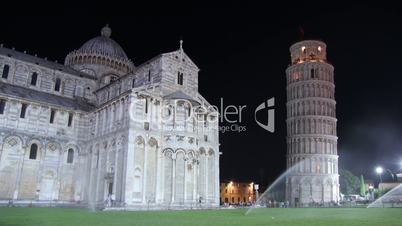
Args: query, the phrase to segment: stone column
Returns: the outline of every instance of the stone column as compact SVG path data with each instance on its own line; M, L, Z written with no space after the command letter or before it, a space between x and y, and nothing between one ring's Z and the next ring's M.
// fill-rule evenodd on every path
M94 203L94 184L95 170L93 166L94 157L96 152L96 150L95 152L96 145L95 148L91 147L89 151L89 168L88 179L89 181L87 190L87 194L88 204L90 205Z
M38 196L36 197L38 201L40 199L41 191L40 191L41 187L41 183L42 179L44 164L45 153L45 149L42 144L37 151L39 151L39 155L38 155L40 159L39 161L39 165L37 170L37 174L36 191L40 190L39 191L39 193L37 193ZM62 152L63 154L63 151Z
M302 205L303 201L302 190L302 186L300 182L299 183L298 185L299 189L299 205Z
M161 173L162 169L161 168L161 157L160 148L158 145L156 148L156 157L157 155L156 162L156 169L155 176L156 174L155 183L155 187L156 185L155 192L155 203L159 203L160 198L161 196L160 191L161 193L160 182L162 178Z
M122 154L121 152L122 160L122 166L120 174L121 182L121 187L120 185L121 190L120 199L123 205L130 203L132 199L131 200L132 196L127 194L126 191L127 186L128 188L127 179L127 174L128 174L132 171L129 171L128 164L128 159L129 155L131 158L131 154L130 153L132 152L129 147L128 149L122 149ZM127 146L130 147L130 145Z
M99 194L101 190L101 186L103 186L105 185L101 182L103 181L102 178L104 175L102 175L102 169L103 153L105 153L107 149L106 145L108 144L104 144L104 148L100 149L103 151L99 151L98 158L97 163L98 161L97 168L97 174L96 189L95 198L96 204L99 204L99 201L103 202L104 200L103 201L104 196L100 197L101 195ZM103 198L102 199L102 200L99 199Z
M175 199L175 192L176 176L176 158L173 154L172 157L172 162L173 160L172 168L172 172L173 170L172 175L172 199L171 203L174 203Z
M322 195L321 193L322 198L323 199L321 199L324 204L325 200L325 181L323 181L321 187L322 185Z
M103 114L103 127L102 134L107 134L107 133L109 130L109 120L110 116L109 111L109 106L105 106Z
M118 166L123 163L118 163L119 153L121 149L121 146L120 141L117 141L117 143L115 151L115 158L114 167L113 184L113 192L112 192L115 199L114 202L117 203L117 183L121 183L120 179L119 181L118 178L118 171L119 167Z
M148 158L148 145L147 141L145 141L144 148L144 155L143 172L143 187L142 192L143 190L142 199L142 203L145 204L147 203L146 196L147 190L146 192L147 182L147 178Z
M92 162L90 161L92 156L91 157L91 152L90 152L88 147L87 146L83 146L81 150L83 153L85 148L85 154L83 154L83 158L85 158L84 162L85 165L83 169L84 171L85 176L84 179L81 184L81 192L82 200L88 203L89 203L89 196L88 198L89 191L89 187L91 168L91 164Z
M159 175L161 176L161 180L159 180L160 184L159 185L160 197L160 201L163 202L164 202L164 198L165 190L164 192L165 186L164 188L165 180L165 170L164 172L165 166L165 158L164 153L161 152L160 155L160 166Z
M192 200L195 204L197 200L197 185L198 187L197 181L198 175L197 177L198 166L197 164L193 164L193 200Z
M99 122L100 116L99 112L95 112L94 114L95 122L95 126L94 137L96 137L99 133Z
M59 151L58 159L57 174L57 180L56 178L57 183L55 187L55 191L56 191L53 198L58 200L60 199L59 194L60 196L60 189L61 185L60 187L61 181L61 170L62 160L61 155L62 157L62 153L61 149L57 150ZM62 147L57 147L60 148Z
M187 159L185 156L184 163L184 203L188 202L187 201Z
M218 147L217 149L215 163L215 191L214 196L215 198L215 202L219 205L220 188L219 181L220 176L219 165L220 153Z
M87 156L86 158L86 153L82 151L82 148L78 147L78 149L75 149L75 151L74 155L78 157L79 158L74 157L73 163L74 165L74 180L76 180L76 182L74 183L76 187L74 196L75 196L75 201L80 201L80 202L84 201L84 195L85 197L84 190L83 191L86 175L86 169L87 161L86 163ZM75 159L78 159L78 163L74 161L76 161ZM80 151L77 150L80 149ZM77 196L78 199L76 199Z
M26 147L22 145L24 144L22 142L21 146L22 150L19 150L23 153L20 156L20 160L18 162L18 171L16 177L17 178L16 181L15 187L13 195L13 199L18 199L19 195L19 191L21 180L22 175L23 171L24 163L25 159L25 155L26 151L25 152ZM23 142L23 140L20 141Z
M205 181L205 193L204 197L205 203L207 203L209 195L208 186L208 179L209 175L208 166L209 166L208 164L208 160L209 158L207 152L205 155L205 168L204 166L205 174L205 178L203 178Z

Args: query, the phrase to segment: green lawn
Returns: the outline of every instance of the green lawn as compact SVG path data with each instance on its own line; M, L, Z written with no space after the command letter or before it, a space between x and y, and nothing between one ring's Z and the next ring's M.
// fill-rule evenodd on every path
M155 225L160 226L181 226L185 225L194 226L214 226L225 225L238 226L257 225L261 226L272 225L288 226L293 225L300 225L313 226L317 225L330 226L352 226L356 225L361 226L402 226L402 208L374 209L357 208L319 209L255 209L249 215L245 216L245 209L221 210L183 211L162 211L140 212L92 212L82 209L58 208L0 208L0 225L27 225L31 226L35 225L46 226L71 225L76 226L91 225L102 226L109 225L118 226L122 225L139 226L151 226Z

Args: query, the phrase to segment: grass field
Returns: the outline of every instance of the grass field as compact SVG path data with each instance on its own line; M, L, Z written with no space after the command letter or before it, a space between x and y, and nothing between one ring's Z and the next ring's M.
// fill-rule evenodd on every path
M255 209L249 215L245 216L245 209L219 210L187 211L162 211L140 212L92 212L82 209L58 208L0 208L0 226L22 225L59 226L65 225L80 226L86 225L107 226L119 226L123 225L138 226L211 226L229 225L234 226L246 226L251 225L266 226L271 225L290 226L297 225L314 226L318 225L327 226L402 226L402 208L375 209L355 208L341 208L333 209L329 208L317 209Z

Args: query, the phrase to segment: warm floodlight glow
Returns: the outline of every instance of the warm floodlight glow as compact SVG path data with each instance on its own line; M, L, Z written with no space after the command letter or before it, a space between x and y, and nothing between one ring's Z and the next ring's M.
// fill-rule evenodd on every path
M378 174L382 174L383 172L383 168L381 167L377 167L376 170L377 175Z

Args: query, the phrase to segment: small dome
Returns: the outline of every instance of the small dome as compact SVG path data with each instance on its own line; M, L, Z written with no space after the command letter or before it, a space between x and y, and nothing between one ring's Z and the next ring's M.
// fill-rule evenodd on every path
M128 58L126 54L119 44L110 38L112 31L108 25L107 25L101 29L101 35L90 40L86 42L77 50L70 52L66 57L64 64L68 66L72 67L78 70L87 69L93 67L97 67L96 65L106 66L113 70L117 71L119 75L125 74L134 71L135 67L132 61ZM94 74L99 74L99 72Z
M107 25L101 29L101 36L96 37L88 41L81 46L77 51L77 52L82 53L95 53L115 58L124 59L128 60L128 58L126 54L120 45L112 39L110 38L111 32L111 28Z

